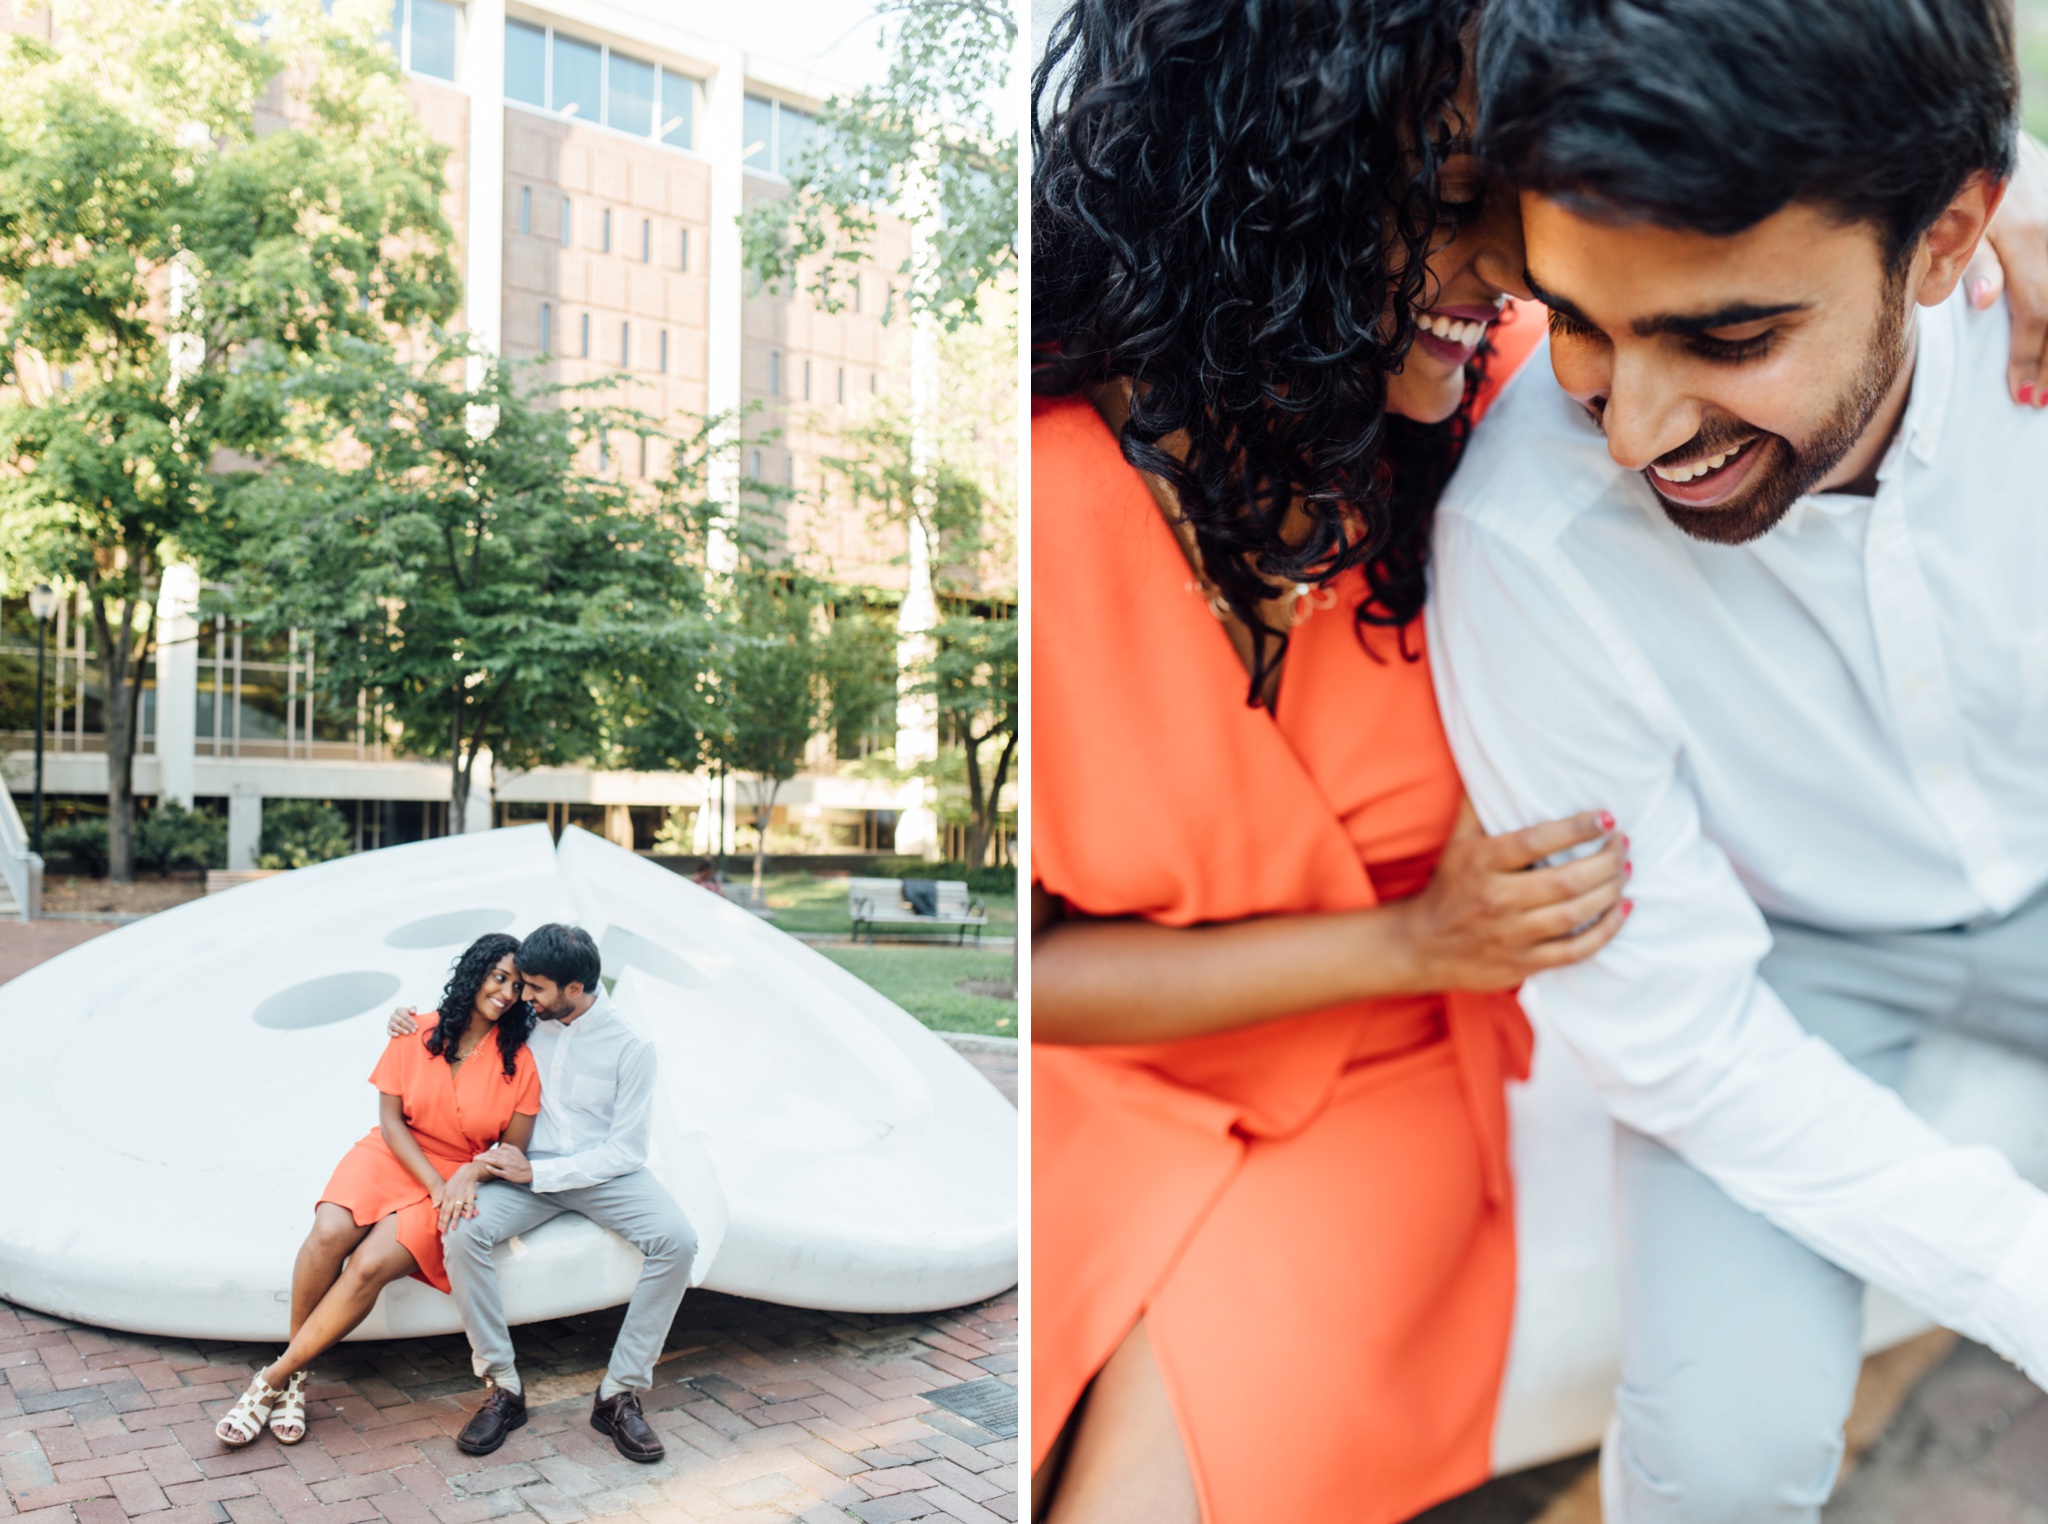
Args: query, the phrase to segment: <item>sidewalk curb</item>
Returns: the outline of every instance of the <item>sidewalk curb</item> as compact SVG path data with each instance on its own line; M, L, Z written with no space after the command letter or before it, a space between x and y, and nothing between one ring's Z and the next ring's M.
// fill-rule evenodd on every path
M1018 1056L1019 1039L995 1036L937 1031L936 1035L958 1052L1006 1055L1014 1058Z

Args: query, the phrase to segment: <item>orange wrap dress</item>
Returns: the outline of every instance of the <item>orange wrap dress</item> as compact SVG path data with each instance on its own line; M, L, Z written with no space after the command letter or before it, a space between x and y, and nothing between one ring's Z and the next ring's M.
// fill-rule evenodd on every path
M1316 1518L1390 1524L1483 1481L1512 1317L1514 1254L1504 1081L1526 1075L1531 1034L1513 995L1450 994L1359 1002L1211 1036L1153 1045L1032 1047L1032 1466L1040 1465L1088 1383L1140 1317L1146 1318L1209 1524L1295 1524ZM1033 877L1080 912L1183 926L1279 913L1351 911L1422 890L1454 822L1462 793L1423 661L1403 660L1393 631L1372 631L1369 656L1351 618L1365 585L1352 573L1292 635L1275 713L1246 706L1246 670L1192 579L1175 537L1105 423L1084 399L1049 399L1033 407ZM1419 619L1404 632L1411 652L1423 643Z
M419 1032L391 1038L369 1079L379 1092L400 1098L406 1124L425 1156L444 1180L499 1140L515 1114L538 1115L542 1087L530 1047L519 1049L513 1074L507 1077L494 1032L458 1067L426 1050L425 1039L434 1029L430 1023ZM358 1227L368 1227L396 1213L398 1237L419 1266L415 1277L446 1293L450 1290L433 1203L428 1191L385 1142L380 1129L373 1129L344 1156L319 1199L347 1209Z

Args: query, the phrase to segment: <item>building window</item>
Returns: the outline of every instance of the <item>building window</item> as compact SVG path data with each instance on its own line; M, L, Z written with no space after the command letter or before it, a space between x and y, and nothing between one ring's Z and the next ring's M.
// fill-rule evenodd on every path
M550 53L550 107L556 112L595 123L602 122L601 86L603 49L598 45L566 37L557 32L552 35Z
M651 137L670 146L693 149L700 81L544 26L508 19L505 23L505 98L643 139ZM448 55L452 69L454 6L447 0L398 0L398 5L431 6L448 13Z
M750 453L750 473L751 479L758 481L762 479L762 451L758 448L753 448Z
M793 453L785 457L785 485L794 488L795 472L795 458Z
M781 392L781 354L776 351L771 351L769 356L768 391L771 396L779 396Z
M622 321L620 331L620 364L622 368L630 368L630 321Z
M560 242L562 247L570 247L572 240L573 223L571 198L564 196L561 201L560 212Z
M689 228L682 228L680 235L679 270L685 273L689 271Z
M531 233L531 208L532 192L531 187L522 187L519 202L519 231L523 236Z
M580 329L581 358L589 358L591 351L591 319L590 314L584 313L581 318Z
M601 432L598 437L598 467L600 471L608 470L610 465L609 443L608 434Z
M803 368L802 398L806 401L811 400L812 392L812 361L806 357Z
M838 369L837 378L837 402L843 405L846 400L846 374L845 367L841 365Z
M638 473L640 477L645 478L648 471L649 443L647 436L643 434L639 440L639 450Z
M815 132L815 121L811 114L768 98L749 94L743 101L743 165L755 171L782 176L790 175Z
M685 149L693 147L693 122L698 81L663 70L661 81L661 108L660 141Z
M652 64L607 50L605 125L640 138L652 135L654 124L656 69Z
M521 22L507 20L505 36L505 94L508 99L543 108L547 102L546 54L546 29Z
M651 264L652 252L652 242L651 219L643 219L642 254L643 264Z
M666 374L668 367L669 334L667 330L662 330L659 337L659 369L661 373Z
M608 253L612 251L612 224L613 216L611 208L605 208L602 217L601 240L601 251Z
M552 308L550 303L543 302L540 307L539 349L543 354L550 353L552 345Z
M458 8L448 0L393 0L391 32L387 34L402 67L420 75L453 82L456 75Z
M878 372L871 372L870 377L870 388L871 394L878 394Z
M857 273L853 278L851 284L851 295L852 309L855 314L859 314L862 310L862 282L860 277Z

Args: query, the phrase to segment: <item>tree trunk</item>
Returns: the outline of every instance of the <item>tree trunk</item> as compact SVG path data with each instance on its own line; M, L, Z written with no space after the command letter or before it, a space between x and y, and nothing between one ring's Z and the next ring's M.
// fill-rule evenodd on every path
M752 881L754 897L757 903L762 901L765 859L765 834L772 817L772 812L782 779L767 780L768 792L764 801L757 796L755 811L757 838Z
M454 702L451 723L451 788L449 808L450 815L446 835L463 834L470 780L469 774L463 763L463 725L464 691L459 682L454 689Z
M149 645L150 631L137 632L136 621L141 595L122 600L117 621L109 607L109 597L95 575L87 584L100 658L108 783L108 869L111 882L123 884L134 881L135 822L133 760L139 723L140 669ZM145 588L149 568L146 558L137 569L135 586Z
M978 754L979 746L993 737L993 733L976 738L970 729L964 734L970 799L970 821L967 839L967 865L969 869L982 867L998 821L1000 796L1016 747L1015 732L1008 733L999 762L984 792Z

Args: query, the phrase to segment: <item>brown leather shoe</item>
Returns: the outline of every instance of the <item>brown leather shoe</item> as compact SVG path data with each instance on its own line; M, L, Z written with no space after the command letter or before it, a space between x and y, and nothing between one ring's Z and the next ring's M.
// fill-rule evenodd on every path
M483 1403L457 1437L456 1444L465 1453L478 1456L490 1454L500 1448L512 1432L528 1422L524 1397L492 1383Z
M643 1415L639 1395L630 1390L608 1399L600 1397L595 1401L591 1417L592 1426L610 1437L621 1455L632 1461L651 1464L664 1458L665 1448Z

